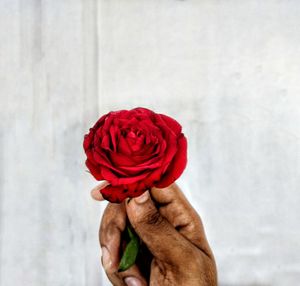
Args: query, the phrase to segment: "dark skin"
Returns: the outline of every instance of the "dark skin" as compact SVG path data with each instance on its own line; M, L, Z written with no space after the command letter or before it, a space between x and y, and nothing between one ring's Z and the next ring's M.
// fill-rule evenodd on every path
M104 212L100 226L99 237L102 250L102 264L109 279L113 285L118 286L128 285L133 286L142 285L167 285L212 286L217 285L217 272L214 257L207 241L201 219L175 183L164 189L153 188L137 198L127 200L121 204L108 204ZM135 231L141 239L146 250L139 258L134 266L123 272L118 272L118 268L122 246L122 233L125 229L127 218ZM92 197L97 200L103 200L99 190L105 185L101 185L92 190Z

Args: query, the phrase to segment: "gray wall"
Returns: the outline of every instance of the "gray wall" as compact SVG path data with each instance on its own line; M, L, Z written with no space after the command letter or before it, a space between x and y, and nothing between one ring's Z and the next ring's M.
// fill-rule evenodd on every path
M82 146L83 135L98 116L110 110L143 106L174 116L182 123L189 143L189 164L179 183L203 219L208 237L216 257L221 285L297 285L300 278L300 180L299 175L300 153L300 1L277 1L155 0L151 1L91 0L56 1L50 0L0 0L0 213L0 286L78 285L83 286L109 285L99 266L100 252L97 239L99 220L105 204L101 206L89 198L89 191L96 183L85 170Z

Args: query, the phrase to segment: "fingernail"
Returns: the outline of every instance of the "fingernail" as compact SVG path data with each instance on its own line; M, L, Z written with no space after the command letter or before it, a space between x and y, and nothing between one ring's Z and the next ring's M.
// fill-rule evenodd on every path
M105 270L109 269L111 267L111 263L110 254L107 248L106 247L102 247L102 263Z
M140 280L134 277L127 277L124 279L124 283L125 282L127 286L142 286L142 284Z
M141 196L135 198L135 202L140 204L144 203L148 200L149 196L149 191L145 191Z

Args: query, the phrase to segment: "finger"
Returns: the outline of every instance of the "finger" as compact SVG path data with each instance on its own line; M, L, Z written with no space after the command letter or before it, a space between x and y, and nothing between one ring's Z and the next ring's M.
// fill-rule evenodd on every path
M182 198L183 194L177 184L174 183L165 188L162 188L152 187L150 192L152 197L156 202L160 204L165 205L172 203L172 202Z
M101 193L100 194L100 190L104 188L108 185L110 184L106 181L104 181L102 182L91 190L91 197L95 200L99 201L103 201L104 199Z
M201 219L198 214L186 198L178 186L175 183L164 189L154 188L151 189L151 194L154 200L160 204L159 211L162 216L174 227L188 240L208 255L211 257L212 253L207 240Z
M146 281L136 265L123 272L118 272L118 268L120 260L120 251L122 242L121 237L124 230L126 226L126 216L124 204L108 204L103 215L100 228L100 241L102 252L102 263L105 271L110 281L115 285L140 285L142 286L147 285Z
M179 204L178 201L170 204L159 209L160 214L170 222L172 226L176 228L179 233L209 256L213 256L207 240L202 222L198 214L196 213L191 213L187 212L188 207L184 204Z
M116 271L112 271L110 267L111 265L111 261L110 254L107 249L106 247L102 247L101 250L102 254L101 261L104 269L108 278L112 284L112 285L117 286L123 286L125 285L121 278L119 277L117 272Z
M190 250L192 245L180 234L174 228L166 219L161 216L154 204L150 196L149 191L146 191L139 197L133 199L126 203L126 211L131 224L139 236L147 246L150 251L155 257L173 265L179 261L181 261L182 256L181 249Z
M102 250L103 254L103 266L107 272L112 273L117 271L120 259L119 255L121 247L121 239L122 233L126 226L126 214L124 204L115 204L109 203L106 208L103 214L100 227L99 234L100 243Z

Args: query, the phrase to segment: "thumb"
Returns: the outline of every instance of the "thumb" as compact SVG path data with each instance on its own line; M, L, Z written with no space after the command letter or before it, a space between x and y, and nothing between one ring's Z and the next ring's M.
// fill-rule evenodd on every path
M190 246L187 240L179 233L176 230L165 218L161 216L150 196L149 191L145 191L141 196L126 201L126 209L129 221L136 232L146 245L154 257L174 265L175 262L181 260L183 254L181 249L190 249Z

